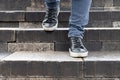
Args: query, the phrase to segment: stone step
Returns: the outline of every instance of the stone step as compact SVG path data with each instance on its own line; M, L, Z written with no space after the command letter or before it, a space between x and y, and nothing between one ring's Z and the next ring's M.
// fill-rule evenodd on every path
M68 28L58 28L53 32L46 32L41 28L28 29L14 28L0 28L0 46L0 51L4 52L5 51L9 52L22 51L55 51L68 51L69 47L69 41L67 36L68 30ZM85 45L89 51L120 51L120 38L119 36L120 32L120 28L85 28L85 34L84 39L83 41Z
M120 52L89 52L89 56L85 58L74 58L70 57L68 52L15 52L15 53L8 55L10 56L5 57L0 60L0 71L1 79L14 78L12 79L16 78L17 80L21 80L22 77L23 79L26 78L30 79L29 78L33 79L34 78L38 78L39 80L43 80L43 79L47 80L47 78L57 78L54 80L65 80L71 78L70 80L82 80L80 79L87 80L94 80L96 78L95 80L106 80L105 78L112 78L107 80L116 80L116 79L120 77L120 69L119 71L120 63ZM115 79L111 79L113 78L117 78ZM49 80L53 80L55 79L51 79ZM100 77L101 79L99 79ZM103 77L104 79L102 79Z
M14 27L15 29L15 27L19 28L17 27L24 28L41 28L41 22L42 22L44 18L45 12L33 12L29 11L31 12L27 11L28 12L24 11L0 11L0 27ZM89 27L120 27L120 17L119 19L120 15L119 16L120 12L120 11L98 11L94 10L96 11L91 11L90 14L90 20L88 26ZM59 16L59 27L68 27L68 22L70 14L70 12L68 11L63 11L65 12L61 12Z
M18 10L33 11L38 11L45 10L44 0L24 0L26 1L22 0L0 0L0 10ZM109 9L119 9L120 11L120 4L119 0L93 0L92 7L91 9L96 9L94 10L100 9L104 10ZM61 10L70 10L70 0L61 0Z
M43 21L45 13L45 12L38 11L32 12L34 11L26 11L28 12L24 11L0 11L0 21L10 21L8 22L14 21L12 22L17 21L40 21L38 22ZM119 17L120 11L105 11L101 10L103 11L96 10L98 11L95 10L93 11L91 11L90 14L90 21L94 21L107 20L119 21L120 20ZM70 12L68 11L61 11L59 17L59 21L68 21L69 20Z

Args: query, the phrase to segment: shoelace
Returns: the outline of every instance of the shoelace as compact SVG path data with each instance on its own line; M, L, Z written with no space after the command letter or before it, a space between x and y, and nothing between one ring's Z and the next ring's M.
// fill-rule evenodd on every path
M53 9L48 9L46 16L47 20L46 22L50 22L48 23L53 22L54 22L56 17L57 17L57 11Z
M78 48L84 48L84 47L80 39L75 38L71 38L71 41L74 46Z

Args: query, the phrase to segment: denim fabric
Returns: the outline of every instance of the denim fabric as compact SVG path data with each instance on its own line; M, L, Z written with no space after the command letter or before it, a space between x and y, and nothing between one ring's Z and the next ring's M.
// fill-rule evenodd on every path
M60 1L57 1L53 2L45 2L46 6L46 8L53 9L58 9L60 4Z
M71 15L69 19L69 28L70 26L69 30L68 37L78 37L83 38L84 34L84 28L86 24L87 26L89 19L89 12L92 0L71 0ZM55 3L56 2L61 0L45 0L47 4L47 7L51 7L54 5L57 7L58 7ZM53 4L50 6L50 3L53 3L54 2L54 4Z
M61 1L59 0L45 0L45 2L50 3L58 1Z

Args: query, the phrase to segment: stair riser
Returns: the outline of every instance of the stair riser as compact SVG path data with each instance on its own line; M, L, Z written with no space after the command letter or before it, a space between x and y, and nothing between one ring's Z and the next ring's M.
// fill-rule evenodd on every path
M119 80L119 78L46 78L40 77L42 78L38 78L34 77L36 78L31 78L27 77L26 79L26 77L18 78L3 78L5 77L1 78L0 79L7 80Z
M0 10L25 10L29 11L27 10L32 11L34 10L35 12L35 10L40 11L41 10L45 10L44 5L44 0L31 0L33 1L27 0L26 1L20 0L12 0L8 1L10 0L3 1L5 0L0 0ZM104 7L120 7L120 3L119 0L93 0L92 7L100 7L104 9ZM61 9L64 10L69 10L70 8L70 0L61 0Z
M1 48L0 46L0 52L9 52L24 51L34 51L36 52L39 51L37 52L42 51L69 51L69 46L70 48L68 41L67 43L65 42L57 42L53 43L0 43ZM103 41L99 42L100 41L91 41L93 42L89 41L91 42L84 42L84 43L86 47L89 51L120 51L120 42L115 41L117 42L108 41L110 42Z
M1 45L0 50L1 52L8 51L8 52L23 51L50 51L48 50L55 51L68 51L69 47L69 41L67 35L68 31L66 30L57 30L53 32L46 32L43 30L1 30L0 33L0 42L1 40L0 47ZM119 51L120 49L120 36L119 38L120 31L116 29L117 30L87 30L85 31L84 42L85 45L89 51ZM47 37L44 37L45 36Z
M27 77L25 76L34 77L47 77L45 78L50 77L82 77L82 62L43 62L39 61L37 62L31 61L33 62L21 61L16 61L12 62L14 61L10 62L6 61L2 63L0 63L1 65L0 64L1 69L0 72L1 78L2 76L5 77ZM75 66L72 66L73 65Z
M92 79L97 78L119 78L120 76L119 72L120 62L118 61L93 61L77 62L39 62L41 61L36 62L32 61L33 62L21 61L4 61L6 62L1 62L0 65L1 68L0 73L1 77L22 78L27 77L31 78L29 77L36 77L49 78L47 77L51 78L55 78L57 77L62 78L60 77L65 78L94 78Z
M43 12L14 12L12 13L0 12L0 27L13 27L28 28L38 28L42 27L41 24L42 20L43 21L45 13ZM112 12L106 11L107 12L101 11L103 12L91 12L90 15L90 19L89 23L87 27L120 27L120 14L119 16L120 12L118 11L110 11ZM59 27L68 27L69 19L70 13L68 12L61 12L59 16Z
M42 24L41 23L43 22L35 22L37 21L31 22L21 22L17 21L15 22L11 22L3 21L5 22L0 22L0 28L42 28ZM90 20L88 25L85 27L91 27L91 28L95 27L96 29L96 27L101 28L113 28L111 27L115 28L119 28L120 26L120 21L105 20ZM69 22L67 21L59 21L58 28L69 28Z
M45 12L13 12L9 13L5 12L0 12L0 21L41 21L39 22L43 21L45 14ZM90 20L91 22L98 21L111 21L109 22L119 21L120 20L119 16L120 17L119 13L120 15L120 12L118 11L101 11L93 12L94 11L90 12ZM59 16L59 21L69 21L70 12L61 12Z
M19 43L24 42L68 42L68 35L67 37L68 31L66 30L57 30L53 32L45 32L44 30L42 31L31 31L33 30L29 31L24 31L24 30L22 31L17 31L16 34L17 35L16 38L16 42L21 42ZM86 30L84 40L87 41L120 41L120 37L119 36L120 32L118 28L118 31L117 29L115 30ZM43 35L45 36L47 37L43 37Z
M100 61L96 62L98 61L93 62L91 61L92 62L88 61L86 63L85 61L86 68L85 66L86 72L84 73L85 75L85 77L90 77L88 78L92 77L90 78L95 77L110 77L110 78L114 77L118 78L116 77L120 77L119 72L120 72L118 68L120 67L120 62L118 61L112 61L106 62L108 61L104 61L98 62Z

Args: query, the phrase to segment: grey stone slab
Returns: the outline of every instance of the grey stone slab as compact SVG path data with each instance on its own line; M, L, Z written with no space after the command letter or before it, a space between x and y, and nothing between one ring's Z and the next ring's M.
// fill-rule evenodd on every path
M19 0L21 1L17 0L10 0L12 1L6 0L7 1L1 0L0 3L1 1L0 10L18 10L33 11L44 11L45 9L44 0L31 0L33 1L25 0L27 1ZM102 1L97 0L93 0L92 7L94 7L99 9L101 6L101 8L108 7L112 7L115 6L113 7L119 6L119 0L100 0ZM70 7L71 5L69 0L61 0L61 10L65 11L70 10Z
M110 61L86 61L84 65L85 69L84 67L84 75L85 77L94 78L116 78L120 77L120 70L117 68L120 67L119 64L120 66L120 61L114 61L110 60L112 61L108 60Z
M4 77L2 76L7 77L9 76L10 78L10 71L11 73L10 67L10 63L8 62L1 62L0 65L0 77Z
M0 43L0 52L7 52L8 50L8 44L6 43Z
M101 41L87 41L89 42L84 42L85 47L89 50L87 51L101 51L102 47L103 46Z
M8 52L12 52L21 51L39 51L37 52L42 51L54 51L54 43L8 43Z
M27 80L29 78L14 78L8 77L10 78L1 78L1 80Z
M32 77L36 77L34 76L39 77L41 77L39 76L43 77L45 73L44 69L45 65L44 67L44 62L38 61L31 61L33 62L28 62L27 65L27 75Z
M26 21L30 22L31 21L38 22L42 22L44 18L45 14L45 12L41 11L0 11L0 21L13 21L11 22L20 21ZM91 11L90 12L90 22L99 22L100 25L100 22L102 27L102 23L106 23L104 22L108 23L103 25L107 25L107 26L114 21L118 21L120 20L119 18L119 14L120 14L119 10L112 10L114 11L110 10L106 11L102 10L98 10L94 11L95 10ZM61 23L63 21L67 22L69 21L70 13L70 11L61 11L58 18Z
M57 77L61 76L61 72L60 65L62 63L53 62L55 63L51 62L45 62L44 65L44 76L47 77L54 76L52 77Z
M114 27L113 22L112 20L96 20L92 19L94 20L90 20L88 25L86 26L89 27L95 27L99 28L104 27ZM114 22L114 24L115 24L115 23ZM116 26L117 26L117 25L116 24Z
M17 52L12 54L7 57L4 58L0 61L5 62L0 66L4 66L6 64L10 66L2 67L4 69L0 69L2 70L2 73L0 73L4 76L16 77L20 77L18 78L22 77L22 78L27 76L32 77L43 77L43 76L47 78L49 77L53 78L52 77L81 77L82 73L82 59L80 58L73 58L69 56L68 52L52 52L48 51L50 52ZM10 71L10 74L6 72ZM9 70L6 69L11 69Z
M113 0L113 5L116 6L120 6L120 4L119 0Z
M95 77L113 77L113 65L114 65L112 61L107 62L106 60L106 62L104 61L100 62L96 62L94 66L95 66L95 72L96 70L95 75Z
M24 12L16 11L1 11L0 14L0 21L24 21L25 20L24 17L25 17L25 13Z
M106 30L102 30L101 32L100 30L100 34L99 37L101 41L119 41L120 39L120 37L116 36L119 35L120 30L119 32L119 30L108 30L110 31Z
M69 53L67 52L57 52L51 51L39 52L35 52L27 51L29 52L23 51L19 52L16 52L7 57L3 58L2 61L48 61L52 62L50 61L63 62L67 62L65 61L71 62L69 61L74 62L80 62L83 60L80 58L74 58L70 57Z
M4 52L0 52L0 61L3 57L4 58L10 55L11 53Z
M109 52L92 52L88 54L90 55L86 58L84 58L84 75L85 77L89 77L94 78L92 77L101 78L99 77L104 78L115 78L120 76L119 72L120 74L120 72L118 68L120 64L120 57L119 59L120 52L115 52L117 51L113 52L115 51L111 52L113 51Z
M89 52L89 53L88 57L84 58L84 61L120 61L120 51L98 51L94 52Z
M100 35L100 31L98 30L86 30L84 39L87 41L99 41L100 40L99 35ZM94 33L94 37L93 35ZM91 36L92 36L92 37L91 38Z
M13 30L0 29L0 42L14 42L15 40L15 31Z
M79 78L75 77L77 78L59 78L59 80L84 80Z
M0 22L0 28L18 28L19 26L19 22L8 22L10 21L6 22L7 21L3 22Z
M0 10L23 10L34 11L32 10L36 11L34 10L40 11L41 10L45 10L44 0L31 0L33 1L25 0L27 1L19 0L14 0L8 1L10 0L3 1L5 0L0 0ZM119 0L100 0L102 1L97 0L93 0L92 7L112 7L114 5L115 6L119 6ZM71 7L70 2L69 0L68 0L61 0L61 9L64 10L70 10L70 5Z
M52 43L56 41L68 41L68 35L67 37L68 30L64 29L60 29L62 30L58 29L53 32L46 32L42 29L37 29L39 28L35 29L24 29L18 30L16 36L17 34L16 41L16 42L21 43L26 43L24 42L30 43L34 43L32 42L37 43L42 42L46 43L47 42Z
M0 0L0 10L27 10L25 9L31 5L31 1L29 0L24 0L26 1L22 0Z
M9 60L11 73L10 76L12 77L14 77L18 76L16 77L25 76L23 77L27 76L27 62L26 61L22 61L16 62L18 61L10 62Z
M116 41L104 41L106 42L103 41L102 47L102 51L119 51L120 49L120 42L118 41L114 42Z
M72 77L79 78L83 78L83 66L82 62L74 62L66 63L68 62L64 62L60 64L61 70L60 68L61 74L63 77Z
M0 78L4 76L10 76L10 64L9 63L5 63L1 61L1 59L2 59L10 55L10 53L8 53L0 52L0 74Z

